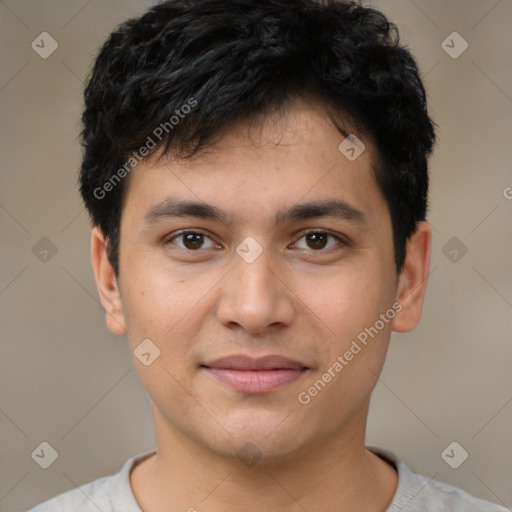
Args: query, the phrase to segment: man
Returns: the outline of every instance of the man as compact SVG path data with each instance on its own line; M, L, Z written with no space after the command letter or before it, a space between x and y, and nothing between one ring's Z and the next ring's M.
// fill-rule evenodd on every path
M93 222L91 249L94 272L110 331L128 337L137 372L152 404L157 450L130 458L117 475L100 479L33 508L36 512L66 510L115 512L234 511L504 511L459 489L416 475L391 451L364 445L369 402L383 365L392 331L408 332L419 322L429 269L431 232L426 216L428 183L427 162L435 141L434 128L426 109L426 97L414 59L398 42L396 29L380 12L346 1L282 0L173 0L157 5L140 18L124 23L112 34L99 53L85 95L81 191Z

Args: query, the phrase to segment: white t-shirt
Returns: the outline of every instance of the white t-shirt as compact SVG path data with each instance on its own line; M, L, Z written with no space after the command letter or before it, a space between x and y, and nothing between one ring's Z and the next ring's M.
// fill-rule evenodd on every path
M456 487L435 481L413 473L393 451L367 445L367 449L394 465L398 473L398 485L392 501L386 512L511 512L507 508L479 499ZM47 501L28 511L35 512L142 512L135 498L130 485L129 477L131 469L139 462L155 453L155 450L132 457L126 462L117 474L101 478L66 492Z

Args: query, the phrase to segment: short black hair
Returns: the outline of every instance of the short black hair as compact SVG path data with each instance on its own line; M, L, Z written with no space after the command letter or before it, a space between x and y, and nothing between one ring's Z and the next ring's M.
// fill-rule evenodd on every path
M426 219L428 196L428 158L435 142L434 124L427 112L426 94L413 55L400 43L397 27L381 12L355 1L333 0L169 0L156 5L140 17L124 22L113 31L99 52L86 88L81 139L84 151L80 175L80 190L94 225L100 227L108 242L109 260L119 275L119 244L121 213L127 175L138 162L160 148L189 158L213 143L216 136L232 123L272 112L280 112L295 98L317 98L339 131L346 135L334 118L343 119L372 141L377 151L373 167L377 182L388 204L393 228L394 256L397 273L401 272L405 258L407 240L416 231L416 223Z

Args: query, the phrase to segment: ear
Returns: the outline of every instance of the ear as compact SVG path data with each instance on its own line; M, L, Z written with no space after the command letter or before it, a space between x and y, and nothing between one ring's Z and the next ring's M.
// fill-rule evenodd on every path
M432 236L431 227L428 222L423 221L417 223L417 228L415 232L409 239L407 243L407 251L404 266L398 280L397 301L402 307L394 318L392 325L393 331L400 332L406 332L412 330L420 320L429 273L431 249L431 240Z
M117 279L113 268L108 258L107 247L107 241L99 227L94 227L91 234L91 259L96 282L101 302L106 314L106 320L107 326L111 332L118 335L122 335L126 334L125 320L122 310L122 304Z

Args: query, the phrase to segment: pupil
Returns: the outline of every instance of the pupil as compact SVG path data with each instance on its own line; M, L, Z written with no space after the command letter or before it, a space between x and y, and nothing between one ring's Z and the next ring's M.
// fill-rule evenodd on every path
M320 249L326 246L327 236L326 234L318 233L307 234L307 238L309 242L312 242L313 246L310 245L311 248Z
M202 244L203 239L202 241L203 234L198 234L190 233L185 235L184 242L186 247L190 249L195 249L199 248Z

